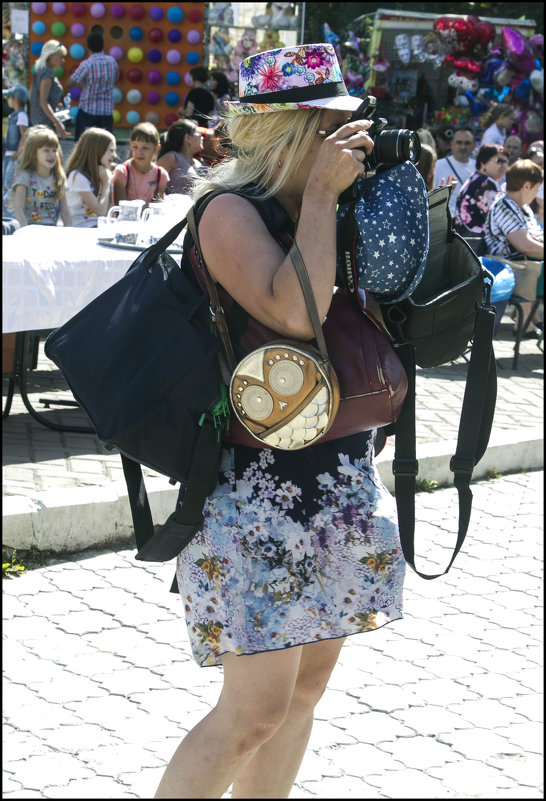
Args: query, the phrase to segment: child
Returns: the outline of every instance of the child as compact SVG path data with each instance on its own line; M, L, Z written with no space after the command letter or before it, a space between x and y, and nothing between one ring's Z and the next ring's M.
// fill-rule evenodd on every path
M140 199L145 201L146 205L153 200L162 200L169 180L169 175L165 168L155 165L155 159L160 147L160 139L158 131L153 124L146 122L139 124L132 130L130 140L131 158L115 168L113 177L114 193L114 204L118 204L120 200L131 200Z
M67 163L67 203L75 227L97 227L97 217L106 215L111 203L112 176L111 172L116 156L116 139L111 133L101 128L92 127L85 130L78 141Z
M72 226L72 219L66 202L66 176L63 168L59 141L55 133L47 126L38 125L29 128L24 141L22 154L10 194L13 214L21 227L32 224L55 226L60 212L64 226Z
M2 196L11 187L16 166L16 162L21 155L23 139L29 125L29 120L26 108L30 98L30 94L27 88L23 86L15 86L3 92L9 106L14 111L8 116L4 149L4 154L2 174Z

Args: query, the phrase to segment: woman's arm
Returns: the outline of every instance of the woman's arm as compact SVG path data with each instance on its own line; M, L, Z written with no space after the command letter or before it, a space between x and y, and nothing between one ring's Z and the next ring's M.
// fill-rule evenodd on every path
M66 136L67 132L62 122L56 117L48 99L53 82L53 78L43 78L40 84L40 93L39 100L41 108L53 124L58 135L62 137Z
M13 190L13 213L20 226L23 227L28 225L24 212L24 207L27 187L23 184L17 184Z
M214 199L206 208L199 226L199 232L203 254L213 276L251 315L281 334L310 340L314 335L299 281L291 259L270 234L254 206L244 198L227 194ZM320 319L324 320L331 303L336 271L336 210L339 194L363 174L364 146L369 153L374 143L365 133L370 121L359 121L345 125L333 135L324 139L317 150L303 193L301 208L295 239L305 262L314 293Z
M28 126L18 125L19 130L20 134L20 138L17 150L12 157L13 160L16 160L20 158L23 148L24 143L28 129Z
M174 153L170 152L167 152L156 161L157 165L164 168L169 174L169 175L176 166L177 162Z
M507 234L507 239L513 247L531 259L543 259L544 255L544 243L531 235L527 229L520 229L511 233Z

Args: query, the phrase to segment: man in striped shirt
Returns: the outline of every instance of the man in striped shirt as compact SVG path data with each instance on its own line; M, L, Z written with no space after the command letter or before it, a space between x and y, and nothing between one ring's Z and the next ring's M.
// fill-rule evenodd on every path
M103 128L113 133L113 90L119 75L117 63L113 57L104 53L104 40L102 35L98 33L90 33L87 38L87 45L90 52L90 57L82 61L67 81L65 86L67 90L76 84L82 84L82 89L78 112L75 125L75 142L79 139L84 130L90 127L98 127Z

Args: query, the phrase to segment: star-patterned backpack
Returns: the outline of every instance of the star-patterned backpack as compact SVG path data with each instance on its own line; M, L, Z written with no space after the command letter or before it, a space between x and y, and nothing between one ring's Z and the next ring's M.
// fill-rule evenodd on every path
M449 464L459 496L459 521L457 542L446 572L462 546L470 519L472 496L469 486L473 470L487 449L496 401L496 365L492 344L495 310L489 302L493 277L464 239L454 231L448 205L451 187L439 187L426 194L423 180L411 163L406 162L360 180L353 196L338 209L338 273L346 291L358 303L358 288L364 289L380 306L384 323L408 376L408 388L402 412L397 422L379 433L380 437L395 435L395 451L393 467L401 542L406 560L424 579L438 576L418 572L414 562L415 489L418 470L415 437L416 366L428 368L452 362L471 348L456 451Z

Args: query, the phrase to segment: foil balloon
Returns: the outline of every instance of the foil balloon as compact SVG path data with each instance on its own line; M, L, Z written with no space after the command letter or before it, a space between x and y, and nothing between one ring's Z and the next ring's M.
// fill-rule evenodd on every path
M528 39L528 44L534 56L539 59L543 59L544 53L544 38L543 34L535 34Z
M399 58L403 65L407 66L410 62L411 56L410 40L407 34L398 34L395 38L395 47L397 51Z
M511 88L514 92L515 97L519 100L524 102L528 101L530 94L531 88L531 84L529 78L525 77L517 83L517 86L514 86L515 81L511 83Z
M507 61L503 61L501 64L499 69L495 70L493 74L493 78L495 83L502 88L507 85L512 81L515 76L515 71L511 69L509 64Z
M468 91L475 92L479 86L479 80L476 78L471 78L458 72L453 72L448 78L448 85L454 88L459 88Z
M496 69L498 69L502 63L502 59L498 58L490 58L485 62L482 83L489 84L493 82L493 75Z
M531 73L529 77L530 82L533 89L541 95L543 96L543 70L534 69Z
M464 73L469 73L473 76L477 76L481 75L483 68L482 63L473 59L463 58L457 55L447 55L444 60L449 63L458 70Z
M480 45L485 51L494 39L496 34L495 26L491 22L480 20L474 26L475 44Z
M422 63L426 61L427 57L424 51L423 46L423 35L413 35L411 38L411 48L413 60L417 61L418 63Z
M534 57L532 51L528 46L525 37L519 32L507 27L502 28L501 45L506 57L509 61L517 70L527 74L531 72L534 66Z
M477 101L475 95L472 91L466 91L465 95L468 100L468 103L470 111L473 116L478 116L482 114L486 111L486 105L478 99Z

